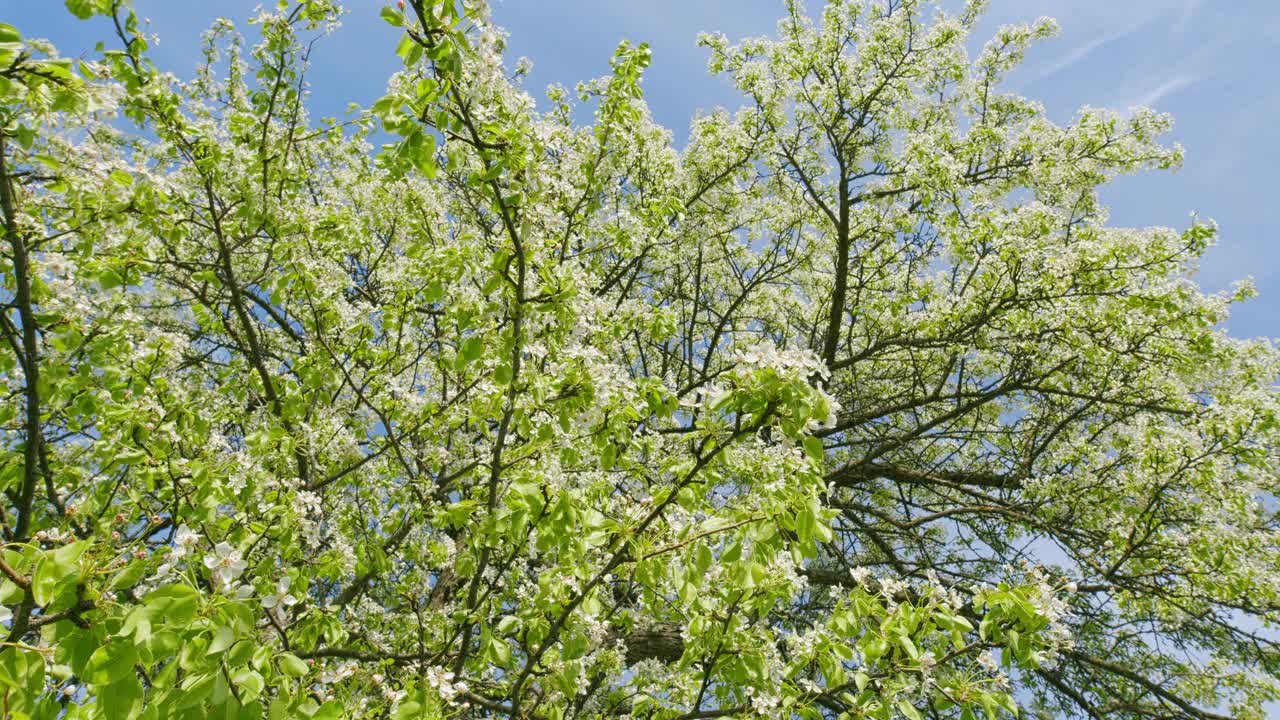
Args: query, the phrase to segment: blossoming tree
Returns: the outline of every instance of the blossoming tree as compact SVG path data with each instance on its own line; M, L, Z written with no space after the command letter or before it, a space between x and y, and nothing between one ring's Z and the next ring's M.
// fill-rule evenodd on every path
M281 1L256 17L251 47L225 22L206 34L205 65L185 82L151 64L144 27L123 0L67 0L111 39L78 61L0 24L0 192L4 236L0 360L1 615L0 704L12 718L994 718L1261 718L1280 678L1280 532L1276 526L1278 353L1269 342L1230 339L1221 328L1229 304L1251 294L1204 295L1189 278L1216 231L1197 219L1183 230L1110 228L1097 190L1116 174L1177 166L1181 153L1160 143L1167 116L1083 110L1067 127L1049 122L1039 104L1001 91L1001 79L1052 23L1003 28L973 57L967 52L983 1L946 11L924 0L832 0L815 19L791 1L773 39L704 38L713 68L740 87L746 107L698 116L683 151L650 118L639 88L648 48L621 44L606 77L534 101L502 60L503 38L481 4L410 0L380 11L399 31L402 66L377 104L338 122L306 114L305 60L340 16L329 0Z

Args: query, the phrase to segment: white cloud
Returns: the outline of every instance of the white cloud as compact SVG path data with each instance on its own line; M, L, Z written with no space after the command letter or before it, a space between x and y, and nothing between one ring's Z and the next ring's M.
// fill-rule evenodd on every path
M1034 81L1046 78L1064 70L1083 60L1089 55L1102 46L1130 35L1143 28L1150 21L1142 21L1120 31L1105 35L1080 45L1076 47L1060 58L1044 68L1038 71L1032 80Z
M1168 80L1128 103L1131 108L1138 107L1153 107L1166 97L1179 90L1197 82L1199 77L1192 75L1179 75Z
M1186 28L1186 27L1202 5L1204 4L1205 0L1184 0L1181 10L1174 26L1175 31L1180 31Z

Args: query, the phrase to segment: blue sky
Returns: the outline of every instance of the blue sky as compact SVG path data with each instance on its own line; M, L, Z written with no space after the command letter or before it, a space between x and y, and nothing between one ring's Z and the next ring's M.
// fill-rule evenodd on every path
M1236 310L1229 326L1233 334L1280 336L1280 244L1273 218L1280 206L1280 145L1272 129L1280 111L1280 86L1272 76L1280 51L1280 1L1257 0L993 0L982 35L1002 24L1048 15L1060 20L1062 35L1037 47L1009 82L1009 88L1042 101L1055 121L1068 122L1081 104L1124 109L1143 103L1174 114L1178 123L1172 139L1186 146L1186 167L1175 173L1150 173L1120 180L1106 192L1115 224L1185 226L1192 210L1219 221L1223 239L1203 263L1200 283L1210 291L1225 288L1235 279L1252 275L1263 295ZM694 44L700 30L720 30L732 38L769 33L782 10L782 0L494 0L494 17L510 31L510 57L530 56L535 69L528 86L538 95L547 82L573 83L606 72L608 59L620 38L651 42L655 59L645 82L649 101L657 120L674 130L679 143L696 109L740 104L727 82L705 73L705 52ZM349 101L369 104L380 95L386 78L397 66L394 32L376 17L382 0L346 0L350 12L340 32L322 42L313 57L311 107L317 115L341 115ZM199 34L218 15L239 21L249 16L259 0L134 0L140 14L149 17L162 42L153 50L159 64L186 76L196 64ZM60 0L0 0L0 18L16 25L25 35L51 38L67 56L85 52L110 32L104 20L80 23L64 11Z

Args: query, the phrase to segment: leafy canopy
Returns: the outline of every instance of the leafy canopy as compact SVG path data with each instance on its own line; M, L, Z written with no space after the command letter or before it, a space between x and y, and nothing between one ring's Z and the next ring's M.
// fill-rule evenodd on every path
M151 64L146 28L122 0L67 0L112 38L76 62L0 24L0 191L4 233L0 363L1 616L0 700L9 718L960 718L1260 718L1277 695L1280 543L1276 514L1279 356L1270 342L1233 340L1221 328L1230 304L1251 294L1205 295L1189 279L1216 230L1196 219L1185 230L1111 228L1097 191L1116 175L1180 164L1180 150L1161 144L1168 116L1085 109L1066 127L1000 85L1033 42L1054 32L1050 21L1001 28L975 56L967 50L984 1L952 13L924 0L833 0L813 19L793 0L772 39L704 36L712 70L734 81L746 106L697 116L685 150L652 121L639 88L649 49L622 43L607 75L534 101L502 59L504 39L482 3L411 1L382 8L404 63L374 107L318 122L305 112L307 59L341 14L329 0L281 1L256 16L251 46L224 20L205 34L203 67L183 81Z

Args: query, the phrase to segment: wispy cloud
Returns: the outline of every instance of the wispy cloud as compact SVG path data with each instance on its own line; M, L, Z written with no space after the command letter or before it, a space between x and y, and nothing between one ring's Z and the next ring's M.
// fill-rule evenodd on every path
M1180 32L1187 26L1206 0L1184 0L1177 19L1174 24L1174 30Z
M1167 1L1150 3L1140 0L1134 0L1133 8L1149 5L1149 12L1144 12L1131 22L1112 32L1101 32L1091 39L1076 46L1055 60L1038 70L1029 81L1034 82L1044 79L1068 69L1084 60L1101 48L1145 30L1158 23L1171 22L1172 33L1181 33L1193 20L1205 4L1207 0L1180 0L1180 4Z
M1155 107L1161 100L1179 90L1194 84L1200 80L1198 76L1188 74L1173 77L1127 103L1130 108L1145 107Z
M1151 19L1144 19L1120 30L1097 37L1074 48L1061 57L1038 71L1031 80L1033 82L1042 80L1074 66L1105 45L1122 39L1140 31L1151 23Z

